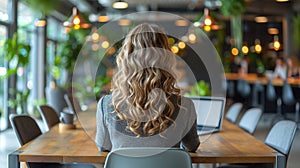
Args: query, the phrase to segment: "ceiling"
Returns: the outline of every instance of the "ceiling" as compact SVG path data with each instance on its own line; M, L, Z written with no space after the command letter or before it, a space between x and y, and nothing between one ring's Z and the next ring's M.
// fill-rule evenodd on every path
M102 12L106 12L112 14L125 14L134 12L147 11L161 11L176 14L191 20L194 20L199 13L204 11L203 10L205 6L217 12L220 5L220 0L150 0L125 0L129 3L129 8L125 10L120 10L112 9L111 5L115 0L69 0L67 1L60 1L62 4L58 10L62 14L65 16L70 16L72 7L77 6L80 11L85 13L92 14L99 14ZM247 4L247 9L243 16L245 20L253 20L255 16L260 15L264 15L268 16L270 20L277 21L281 21L283 17L290 13L296 12L300 12L300 0L291 0L288 2L279 3L274 0L245 0ZM216 15L221 19L227 19L220 15Z

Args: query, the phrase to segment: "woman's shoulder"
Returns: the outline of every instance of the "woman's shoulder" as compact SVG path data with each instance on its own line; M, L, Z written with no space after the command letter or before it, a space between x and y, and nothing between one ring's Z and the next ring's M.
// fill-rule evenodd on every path
M112 95L104 95L103 98L102 96L98 102L98 105L109 104L113 103L112 102Z

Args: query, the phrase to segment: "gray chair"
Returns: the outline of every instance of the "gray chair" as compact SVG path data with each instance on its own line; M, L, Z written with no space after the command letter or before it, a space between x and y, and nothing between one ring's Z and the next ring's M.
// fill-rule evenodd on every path
M105 163L104 168L156 168L191 168L192 164L191 159L189 153L181 149L175 148L168 149L164 148L125 148L110 152L107 157Z
M55 109L50 106L46 105L39 105L41 106L37 106L37 108L39 111L42 117L46 130L48 131L52 128L51 127L59 123L60 122L58 114L55 110Z
M42 135L42 133L38 125L34 119L28 115L17 115L12 114L11 116L10 114L10 121L13 129L17 137L20 144L21 145L23 145L36 138L41 135ZM43 167L50 168L95 168L95 166L89 164L81 163L54 163L39 163L37 162L33 163L27 162L27 167L32 168L39 168Z
M282 90L282 100L283 104L291 106L292 105L296 106L295 107L295 121L298 122L299 120L299 110L300 106L299 108L299 102L297 101L296 100L294 96L293 91L290 85L285 81L284 80L284 84Z
M228 110L225 117L226 117L226 119L233 123L236 123L238 116L243 106L243 104L238 102L233 104L232 104Z
M240 127L245 130L251 134L253 134L257 126L259 120L262 114L262 110L259 108L251 108L247 110L244 114L239 123L239 127Z
M272 128L268 134L266 139L265 140L265 144L266 144L278 151L284 155L285 155L285 164L287 164L287 162L289 154L295 135L297 129L297 125L295 122L287 120L284 120L277 122Z

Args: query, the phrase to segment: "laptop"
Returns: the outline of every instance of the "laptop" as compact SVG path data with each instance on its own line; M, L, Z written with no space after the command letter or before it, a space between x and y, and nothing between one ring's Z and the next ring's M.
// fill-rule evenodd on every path
M220 131L222 127L222 123L223 119L225 104L225 98L221 97L190 97L194 104L196 110L197 116L197 129L198 135L202 135L215 132Z

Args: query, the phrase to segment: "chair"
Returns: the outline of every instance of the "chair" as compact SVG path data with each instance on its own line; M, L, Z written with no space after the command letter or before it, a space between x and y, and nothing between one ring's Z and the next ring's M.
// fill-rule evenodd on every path
M284 81L283 87L282 90L282 100L283 104L291 106L291 105L295 105L295 121L298 122L299 120L299 102L297 101L296 100L294 96L293 91L291 87L287 82L288 81Z
M251 89L250 85L246 80L240 79L237 82L237 92L240 97L240 98L245 105L250 105L248 104L249 102L249 98L251 93Z
M233 123L236 123L238 116L243 106L243 104L238 102L236 103L235 103L232 105L231 106L228 110L225 117L227 117L225 118Z
M245 130L251 134L253 134L257 126L259 120L262 114L262 110L259 108L251 108L247 110L241 119L241 121L239 123L239 127L240 127Z
M41 106L37 106L37 108L41 114L43 121L47 131L49 131L51 127L59 123L60 122L58 114L53 108L47 105L39 105Z
M104 168L121 168L119 167L126 168L167 168L192 168L192 164L191 159L189 153L181 149L171 148L172 149L160 148L124 148L114 151L110 152L107 157L105 163Z
M34 119L28 115L19 115L14 114L10 115L10 121L13 129L17 137L20 144L21 145L23 145L34 139L39 136L43 134L42 133L38 125ZM95 166L89 164L81 163L76 163L74 164L70 163L66 164L56 163L32 163L28 162L26 167L33 168L38 168L42 167L51 168L95 168Z
M69 111L75 114L77 113L75 112L81 111L81 109L79 101L74 97L70 94L66 94L65 93L64 98L68 106L69 110Z
M295 135L297 127L297 125L295 122L287 120L284 120L277 122L272 128L268 134L266 139L265 140L265 144L266 144L278 151L284 155L285 155L285 164L287 164L287 162L289 154Z

